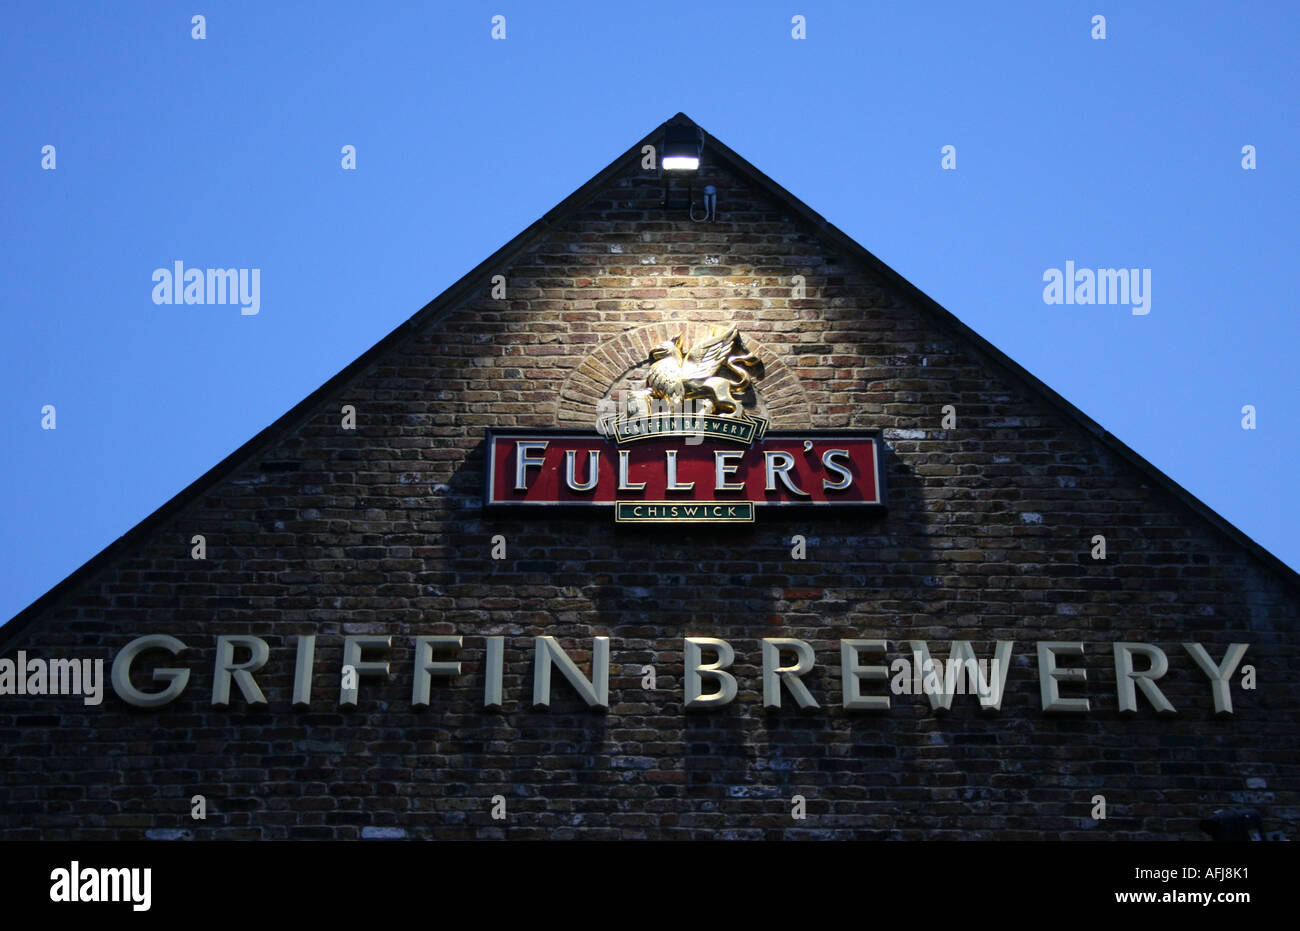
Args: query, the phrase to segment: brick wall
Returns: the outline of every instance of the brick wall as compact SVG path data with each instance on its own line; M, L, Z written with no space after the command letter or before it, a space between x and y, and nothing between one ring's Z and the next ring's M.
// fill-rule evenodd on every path
M153 654L134 677L147 690L153 666L190 666L185 695L159 712L132 709L110 692L98 709L71 698L0 698L0 739L6 749L0 815L3 838L226 838L487 837L1199 838L1198 821L1216 807L1249 805L1293 836L1297 818L1296 597L1283 578L1219 532L929 311L913 306L740 176L713 164L699 182L717 185L721 222L700 225L661 211L662 184L632 168L507 269L507 301L491 300L488 283L319 404L314 414L51 610L5 653L106 658L139 634L169 632L191 647L179 660ZM881 427L887 447L888 514L783 516L761 512L755 525L651 530L615 526L610 516L486 514L481 507L484 431L491 426L590 426L595 400L634 377L638 351L672 329L733 322L765 361L761 400L780 427ZM884 714L840 709L839 638L887 638L892 662L916 638L944 657L951 639L972 639L983 657L997 638L1017 641L1002 712L983 715L970 695L936 715L923 696L899 696ZM553 634L586 671L594 635L612 638L611 711L592 713L557 673L549 711L531 709L532 636ZM740 696L730 708L708 713L682 711L682 636L722 636L736 647ZM256 677L271 702L267 711L210 708L215 636L253 633L271 644L271 662ZM762 710L759 639L797 636L815 645L819 667L807 679L821 710ZM1092 714L1060 718L1040 711L1035 646L1039 639L1085 641ZM1151 641L1169 653L1171 670L1160 684L1179 714L1117 713L1111 643ZM1248 641L1260 688L1234 691L1235 716L1213 717L1208 683L1178 644L1202 641L1217 661L1231 641ZM390 681L363 680L357 711L336 707L343 635L392 634ZM410 708L414 635L463 634L463 676L434 682L429 711ZM289 709L296 635L318 634L314 705L305 713ZM482 711L483 636L506 637L505 709ZM358 429L340 430L340 405L356 405ZM1108 820L1089 820L1094 794L1107 796ZM192 534L206 535L208 559L189 558ZM193 794L208 798L207 821L189 818ZM939 429L943 404L956 405L958 429ZM807 536L808 559L791 559L791 535ZM790 819L792 795L807 797L807 820ZM1105 534L1109 558L1092 560L1090 539ZM507 798L507 820L490 818L491 796ZM507 559L489 558L493 535L507 537ZM807 297L791 299L791 275L806 276ZM645 664L656 667L658 690L641 689Z

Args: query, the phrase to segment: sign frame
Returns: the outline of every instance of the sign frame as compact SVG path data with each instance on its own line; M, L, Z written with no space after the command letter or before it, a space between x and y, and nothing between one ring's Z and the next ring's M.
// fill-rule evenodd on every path
M562 440L569 439L588 441L597 438L609 443L611 453L625 447L611 437L594 430L574 430L559 428L520 427L516 428L490 428L486 430L483 505L487 511L505 511L532 508L557 508L566 511L580 511L592 508L616 510L619 503L659 504L664 502L631 498L619 500L538 501L494 499L494 481L497 465L496 454L497 440L504 438ZM870 440L872 444L876 501L751 501L756 515L761 510L829 510L883 512L888 511L887 484L884 475L886 448L879 428L847 429L769 430L749 448L760 448L768 440L801 441L833 441L841 439ZM680 504L744 503L750 499L724 499L720 501L681 498ZM678 434L683 440L696 434Z

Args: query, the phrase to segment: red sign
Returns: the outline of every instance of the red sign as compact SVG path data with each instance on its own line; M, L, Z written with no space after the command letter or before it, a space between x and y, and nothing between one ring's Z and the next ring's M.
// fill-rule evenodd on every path
M885 506L878 438L868 433L768 434L747 449L718 443L707 437L684 435L658 437L622 447L600 434L545 431L489 432L487 505L614 507L619 521L752 520L755 507ZM699 507L716 504L730 507Z

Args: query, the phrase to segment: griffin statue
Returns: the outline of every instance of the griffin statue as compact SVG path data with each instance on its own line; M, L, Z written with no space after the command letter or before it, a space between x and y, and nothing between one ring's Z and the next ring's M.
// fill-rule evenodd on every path
M687 401L698 401L697 414L742 418L745 414L740 399L752 384L752 378L746 369L759 364L759 360L742 346L737 329L732 326L721 334L706 337L686 351L680 334L651 349L649 358L652 364L646 379L646 387L632 392L629 405L631 416L649 416L653 408L667 408L667 412L680 412Z

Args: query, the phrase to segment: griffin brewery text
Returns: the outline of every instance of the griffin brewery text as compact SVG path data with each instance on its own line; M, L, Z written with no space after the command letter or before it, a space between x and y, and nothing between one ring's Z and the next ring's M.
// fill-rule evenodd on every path
M954 694L973 694L984 711L1000 712L1016 641L996 641L992 661L979 662L971 640L951 641L946 663L932 658L927 641L908 640L912 659L883 663L891 642L883 639L841 639L837 653L843 709L886 712L892 704L882 685L888 681L894 695L924 695L934 709L950 710ZM551 703L553 671L557 670L591 710L608 711L611 660L610 637L593 637L589 674L583 671L553 636L535 636L523 648L534 653L532 707L545 710ZM730 705L738 695L734 645L723 639L691 635L684 639L683 687L684 709L710 710ZM153 634L131 640L116 654L111 671L111 687L124 702L140 708L160 708L179 698L189 683L190 667L162 666L152 669L152 679L166 687L149 693L132 683L132 668L142 653L162 651L178 658L191 648L170 634ZM1084 642L1036 641L1035 648L1041 710L1048 713L1086 713L1093 709L1086 692L1088 672ZM760 639L762 707L780 709L787 693L799 709L822 708L804 680L818 663L812 644L797 638L769 637ZM248 706L268 706L268 699L253 676L271 659L267 641L253 635L223 635L216 638L211 706L225 709L232 704L232 683ZM1168 654L1157 645L1135 642L1111 643L1119 712L1137 712L1139 695L1159 714L1177 713L1156 682L1169 670ZM383 652L393 647L393 636L371 634L342 637L337 708L356 709L363 680L390 680L392 673ZM461 635L415 636L410 707L429 708L432 680L463 676ZM1233 714L1231 679L1250 645L1231 643L1218 661L1200 643L1183 643L1181 648L1204 677L1215 713ZM504 636L482 636L482 692L484 708L499 711L503 705ZM298 711L312 708L316 660L316 635L297 636L291 702Z

